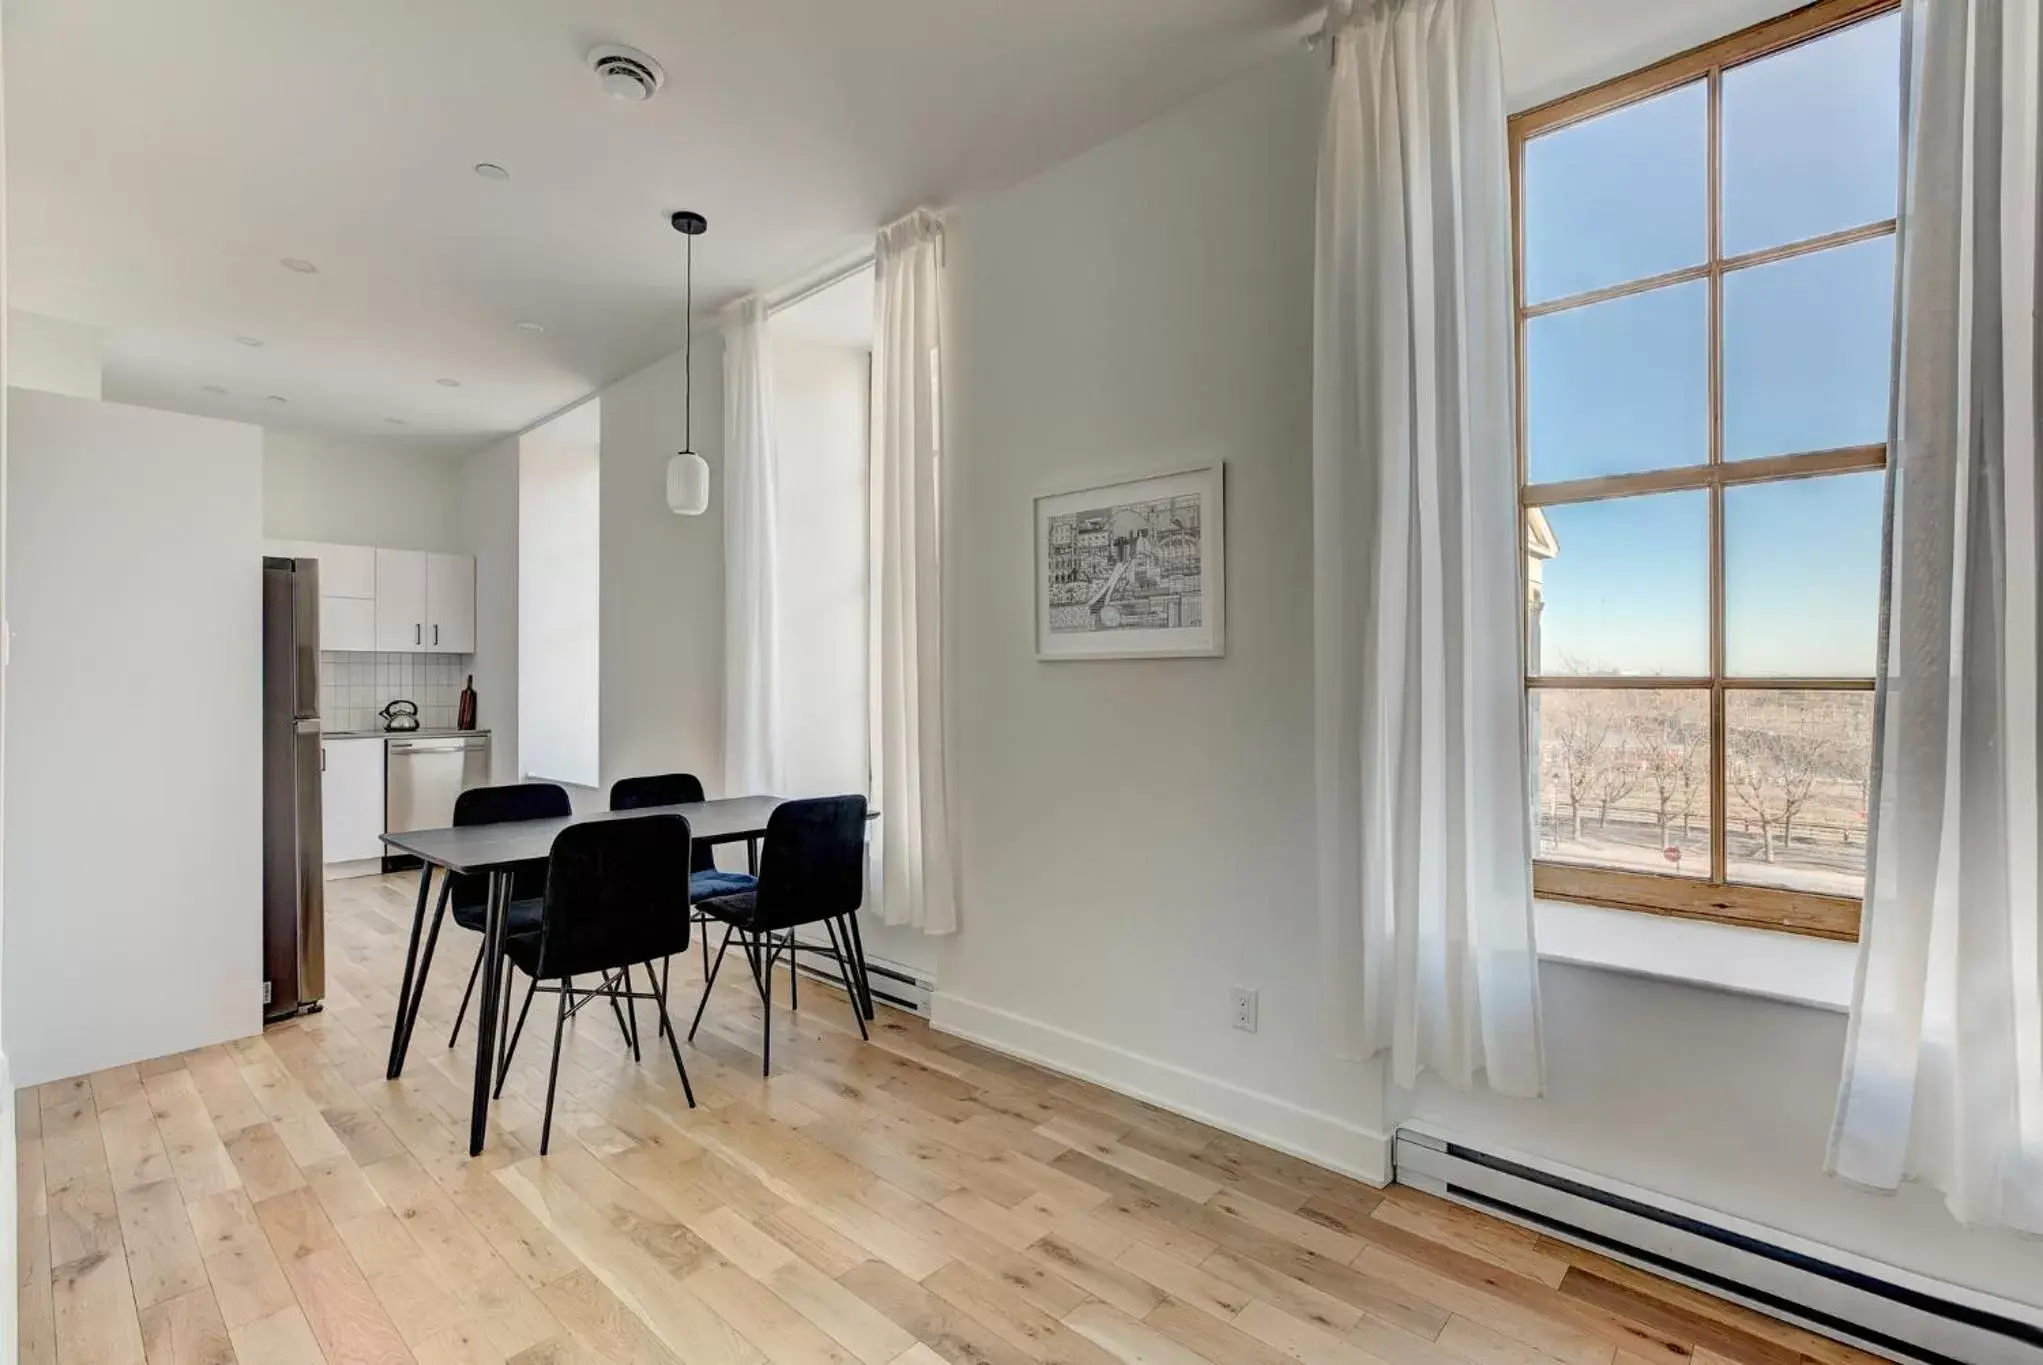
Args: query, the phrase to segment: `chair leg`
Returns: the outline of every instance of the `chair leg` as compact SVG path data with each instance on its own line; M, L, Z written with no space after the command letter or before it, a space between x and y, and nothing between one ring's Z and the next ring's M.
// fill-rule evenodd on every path
M798 964L799 960L794 929L789 929L787 937L790 975L791 1009L798 1012L799 1007L798 998Z
M559 1063L566 1018L568 993L564 988L559 996L556 1023L544 1109L540 1155L547 1155L550 1143L550 1128L555 1098Z
M667 983L663 980L655 981L654 990L662 1022L660 1032L667 1040L683 1086L685 1097L690 1108L696 1107L696 1102L675 1033L667 1016ZM648 963L648 975L652 976L651 967Z
M830 938L832 951L862 1038L869 1040L867 1025L857 992L852 983L850 973L839 939L838 931L834 922L825 919L825 926Z
M495 1035L497 1050L497 1065L499 1076L499 1090L501 1087L501 1075L508 1067L508 1045L511 1021L512 965L507 954L502 961L498 995L501 1005Z
M623 970L624 996L624 1004L630 1027L634 1063L642 1063L635 991L631 969L628 964Z
M477 953L448 1042L450 1050L456 1045L460 1028L476 986L483 961L484 945L479 945Z
M536 989L537 979L533 978L529 984L527 994L519 1011L516 1023L505 1051L503 1064L499 1070L494 1095L500 1099L507 1075L509 1064L522 1033Z
M771 1035L772 1031L770 985L773 962L768 946L770 935L761 934L752 946L755 981L761 997L763 1018L762 1053L762 1077L770 1077Z
M700 1001L692 1023L689 1038L693 1042L709 997L732 935L732 926L726 926L726 931L715 958L714 964L708 972Z
M662 958L657 991L664 999L670 984L671 958ZM663 1006L660 1021L660 1033L664 1036L669 1026ZM652 975L650 963L648 965L648 976ZM706 937L704 943L706 958Z

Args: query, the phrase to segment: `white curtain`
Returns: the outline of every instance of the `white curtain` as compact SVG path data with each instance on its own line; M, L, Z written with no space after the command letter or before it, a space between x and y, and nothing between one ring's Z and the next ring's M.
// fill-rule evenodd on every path
M957 927L955 868L948 803L942 592L941 440L945 310L942 226L934 215L920 210L882 230L876 245L877 284L872 379L870 501L872 671L870 739L873 805L879 812L875 908L887 924L909 925L936 935Z
M1992 0L1910 0L1906 12L1907 136L1901 221L1894 427L1869 876L1857 987L1829 1159L1833 1173L1884 1190L1916 1177L1940 1187L1959 1221L2043 1233L2043 977L2038 928L2037 350L2037 7Z
M1366 6L1338 33L1319 175L1314 394L1315 630L1319 896L1326 988L1338 1050L1353 1057L1389 1053L1392 1079L1409 1089L1426 1068L1465 1088L1483 1073L1496 1091L1531 1096L1542 1091L1542 1048L1532 913L1521 631L1524 618L1513 434L1511 244L1506 112L1492 0L1394 0Z
M777 499L773 418L773 370L767 311L756 296L734 305L726 314L724 336L725 691L724 700L724 794L779 794L783 786L780 674L777 649L776 536Z

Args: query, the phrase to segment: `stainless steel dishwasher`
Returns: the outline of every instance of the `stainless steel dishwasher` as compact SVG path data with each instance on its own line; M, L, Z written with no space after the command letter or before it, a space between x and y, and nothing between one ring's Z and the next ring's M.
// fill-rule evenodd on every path
M483 733L437 737L393 737L387 741L385 832L395 833L451 826L456 797L464 790L485 785L489 779L489 737Z

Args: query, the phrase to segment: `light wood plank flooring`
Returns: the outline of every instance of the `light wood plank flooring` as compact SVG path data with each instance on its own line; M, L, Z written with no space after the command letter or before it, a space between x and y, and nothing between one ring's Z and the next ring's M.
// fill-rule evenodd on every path
M469 1052L444 1043L476 939L448 934L402 1082L385 1083L383 1061L415 881L390 877L329 884L330 1004L326 1012L239 1042L48 1085L19 1095L21 1360L27 1365L592 1365L1116 1365L1634 1365L1650 1362L1855 1365L1866 1356L1519 1229L1404 1190L1377 1191L1159 1110L932 1033L918 1020L883 1010L872 1044L860 1044L843 997L804 981L799 1015L775 1008L775 1078L758 1078L759 1006L740 976L726 976L687 1059L702 1108L688 1111L664 1048L633 1065L611 1016L592 1007L571 1025L550 1157L536 1156L550 1024L536 1008L483 1158L465 1157ZM676 995L693 1009L700 959L676 960Z

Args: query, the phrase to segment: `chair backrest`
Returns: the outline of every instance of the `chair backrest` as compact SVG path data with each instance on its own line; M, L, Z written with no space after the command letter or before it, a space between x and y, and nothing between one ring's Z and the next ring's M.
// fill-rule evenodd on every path
M764 840L757 892L757 927L780 929L847 914L858 909L863 897L867 800L862 794L786 801L770 815Z
M486 825L536 819L569 817L573 805L565 789L553 783L520 783L467 789L457 796L453 816L455 827ZM466 908L482 907L487 901L488 877L477 875L454 876L450 898L455 905ZM513 876L513 900L531 899L544 893L544 865L517 868Z
M685 948L690 918L688 852L691 840L687 819L670 813L589 823L568 826L555 838L547 866L538 971L542 980L607 970L643 960L632 955L642 943L648 916L668 916L676 934L675 945Z
M692 773L669 773L620 779L611 786L609 798L609 810L620 811L701 802L706 799L704 788L699 778ZM713 849L706 844L693 850L690 867L698 872L715 868Z

